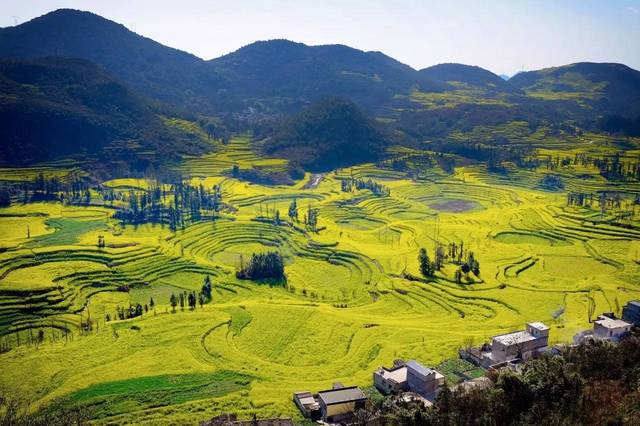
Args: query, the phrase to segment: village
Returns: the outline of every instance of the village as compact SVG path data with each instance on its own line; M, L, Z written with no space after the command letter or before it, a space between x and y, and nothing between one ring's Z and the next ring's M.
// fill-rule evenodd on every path
M633 327L640 327L640 300L631 301L623 308L621 318L617 318L613 313L603 313L594 320L592 329L577 333L571 343L561 343L549 346L550 328L542 322L531 322L526 324L524 329L504 334L493 336L490 343L485 343L478 347L467 347L459 350L460 359L467 361L487 372L493 372L505 369L518 373L525 361L545 355L553 356L559 354L565 349L582 344L591 340L617 343L629 333ZM411 401L422 403L426 407L433 405L438 394L447 385L452 391L489 388L493 386L491 379L485 375L456 383L447 383L445 375L433 368L425 366L416 360L395 360L390 367L381 366L372 373L372 383L376 390L384 396L395 396L407 402ZM321 390L314 393L307 390L295 392L292 397L293 402L307 421L322 425L348 425L363 424L363 420L357 414L370 404L369 397L358 387L335 382L330 389ZM283 418L239 420L233 415L225 414L201 423L201 426L259 426L292 426L296 424L293 419ZM375 419L368 419L365 424L376 424Z

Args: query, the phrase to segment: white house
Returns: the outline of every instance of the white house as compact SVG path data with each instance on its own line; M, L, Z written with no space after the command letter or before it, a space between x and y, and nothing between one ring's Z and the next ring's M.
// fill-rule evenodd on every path
M492 337L491 351L481 353L481 364L486 367L492 365L506 362L517 358L525 360L535 356L545 351L548 345L549 331L549 327L540 322L526 323L526 329Z
M611 318L607 316L599 316L597 320L593 324L593 337L602 340L619 341L624 334L630 332L633 325L625 321L619 319Z

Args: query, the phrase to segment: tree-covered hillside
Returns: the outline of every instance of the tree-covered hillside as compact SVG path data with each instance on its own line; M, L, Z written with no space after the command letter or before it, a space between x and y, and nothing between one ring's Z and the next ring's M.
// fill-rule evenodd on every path
M93 64L81 59L49 58L31 60L0 60L0 138L3 142L0 148L0 162L7 164L25 164L53 159L60 156L83 155L85 160L92 157L107 159L112 161L125 160L130 164L144 167L152 157L160 156L167 160L177 160L177 153L199 154L209 149L206 143L193 140L185 143L177 130L169 129L155 113L150 103L124 86Z
M509 79L508 83L515 88L523 90L530 96L538 98L554 100L554 99L574 101L587 109L593 109L596 113L610 115L621 115L629 117L634 117L640 115L640 72L622 64L612 63L596 63L582 62L559 67L520 73Z

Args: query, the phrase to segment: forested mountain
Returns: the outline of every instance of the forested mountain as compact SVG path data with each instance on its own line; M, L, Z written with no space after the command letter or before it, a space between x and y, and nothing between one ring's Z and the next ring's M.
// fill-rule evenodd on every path
M25 164L75 154L88 154L113 161L125 159L131 164L162 155L166 159L176 159L179 153L202 153L208 148L206 144L195 141L185 142L176 131L166 127L162 120L155 114L147 100L132 92L95 65L85 60L48 57L31 60L0 60L0 162L11 164Z
M108 72L147 96L197 112L215 112L242 111L250 107L269 113L290 112L302 106L331 95L347 96L371 110L388 106L395 94L405 92L416 84L424 90L436 90L440 85L421 77L414 69L378 52L365 52L342 45L310 46L285 40L257 42L222 57L207 61L133 33L123 26L91 13L67 9L61 9L20 25L0 30L0 57L29 58L44 56L60 56L84 58L104 67Z
M8 142L2 148L4 161L27 163L83 151L104 153L104 146L122 145L122 140L138 140L137 152L152 151L175 139L150 106L203 123L230 123L231 129L244 132L264 122L274 123L310 105L335 96L350 100L365 113L351 114L364 130L364 117L378 118L405 140L450 143L452 133L470 142L505 143L527 136L521 132L499 131L497 137L478 134L524 121L531 133L540 129L557 135L564 129L577 127L624 134L637 134L640 111L640 72L623 65L586 63L521 73L507 80L479 67L452 63L437 65L418 71L379 52L366 52L341 45L310 46L286 40L258 41L219 58L207 61L141 36L116 23L87 12L61 9L14 27L0 28L0 58L23 60L3 62L1 123L9 123L2 131ZM264 152L278 153L294 151L309 168L335 164L338 158L318 159L324 148L310 145L302 151L302 144L326 139L326 131L319 127L301 129L291 124L287 131L278 126L278 135L271 134L273 145ZM161 159L172 158L179 152L199 152L206 149L196 141L179 139ZM345 164L364 159L355 150L352 157L339 160ZM337 129L335 121L330 121L333 131L346 136L353 128ZM54 60L43 57L78 58L86 61ZM308 111L293 120L308 122ZM36 83L20 80L37 74ZM20 120L40 125L19 126ZM73 78L70 90L65 79ZM79 99L77 93L88 94Z
M323 171L364 162L376 161L383 152L386 144L385 138L374 121L369 118L352 102L339 98L332 98L314 104L298 114L278 124L267 140L263 142L263 148L266 153L291 159L314 171Z
M249 106L261 106L269 110L294 111L303 105L331 96L347 97L368 109L382 112L392 104L394 95L408 92L415 87L425 90L441 90L446 86L423 77L413 69L379 52L366 52L342 45L309 46L285 40L273 40L256 42L227 55L208 62L211 69L225 80L225 94Z

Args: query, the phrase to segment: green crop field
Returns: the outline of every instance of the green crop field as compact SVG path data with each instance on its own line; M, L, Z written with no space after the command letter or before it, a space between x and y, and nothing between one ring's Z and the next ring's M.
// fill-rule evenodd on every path
M43 201L23 204L18 200L0 211L0 348L0 386L29 400L33 411L59 405L80 405L89 408L95 424L194 424L222 412L237 412L242 417L283 415L301 418L290 397L293 391L326 389L335 381L369 387L373 370L398 358L412 358L442 369L450 380L479 375L471 366L455 360L458 349L471 340L478 344L491 336L520 328L528 321L541 321L551 326L551 342L568 341L601 311L619 312L627 300L640 298L640 210L621 217L617 210L567 205L567 191L614 191L632 200L640 193L638 182L608 182L593 167L573 165L552 170L564 183L564 190L543 191L538 183L549 171L543 167L524 169L509 165L499 174L477 164L460 165L450 174L435 165L417 176L369 163L324 174L317 185L307 185L310 175L290 186L261 186L231 177L232 166L277 171L286 169L287 161L262 158L253 151L248 137L236 137L207 156L189 158L178 167L190 183L209 189L219 185L224 208L216 218L190 221L175 231L159 224L124 225L112 215L124 201L108 202L94 189L88 206ZM470 273L456 281L456 264L448 263L430 279L419 279L418 252L423 246L432 257L437 245L455 243L473 252L480 265L480 274ZM286 283L260 282L236 279L235 271L252 253L278 250L285 259ZM211 303L172 311L169 301L171 294L199 290L206 276L213 282ZM63 164L24 169L0 169L0 181L32 180L37 172L64 177L79 173ZM99 186L116 194L147 193L152 186L148 180L124 178L102 182ZM538 156L573 156L585 151L587 135L559 149L555 138L539 144ZM389 195L376 195L368 189L341 191L341 180L351 177L379 182L389 188ZM288 219L287 209L295 198L302 219L310 207L319 211L317 230ZM147 303L153 298L155 306L134 319L116 320L116 308ZM609 141L593 139L589 152L605 152ZM392 148L388 154L399 157L420 154L418 150ZM421 102L436 105L440 101L416 94ZM518 122L501 130L519 133ZM90 318L94 325L90 331L80 325ZM99 236L104 236L104 246L97 246ZM277 209L282 221L272 220ZM637 159L637 150L627 154Z

